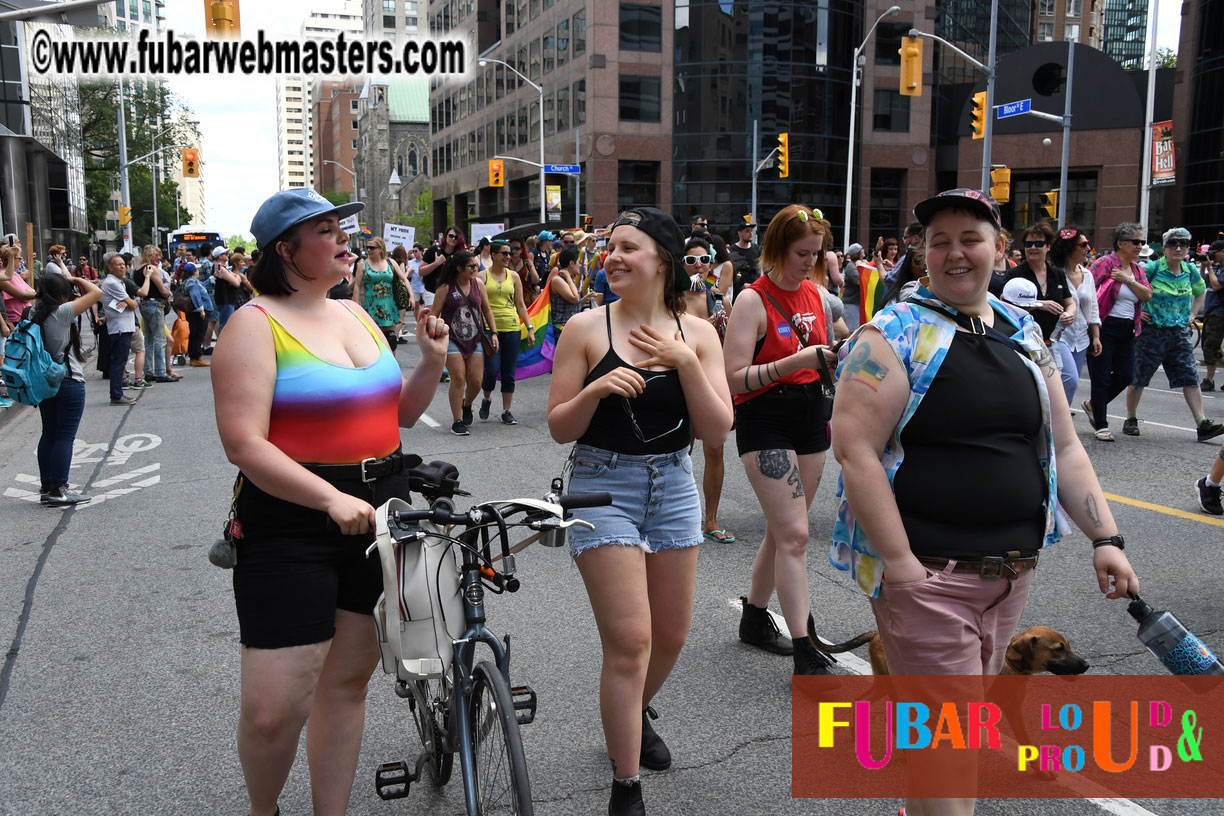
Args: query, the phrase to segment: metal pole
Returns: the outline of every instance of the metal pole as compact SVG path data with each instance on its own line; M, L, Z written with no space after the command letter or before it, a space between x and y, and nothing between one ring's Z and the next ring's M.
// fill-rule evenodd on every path
M1149 11L1150 21L1150 35L1148 85L1146 103L1145 126L1142 136L1143 152L1143 162L1140 204L1138 216L1139 223L1147 229L1150 201L1152 155L1151 157L1154 107L1157 44L1156 39L1159 8L1159 0L1152 0Z
M152 244L155 246L160 246L158 238L157 186L158 167L160 158L157 154L157 148L156 143L157 133L152 138L153 157L152 166L152 217L153 221L152 232Z
M575 193L575 228L581 228L581 171L575 177L576 184ZM580 129L575 127L575 165L580 166Z
M545 184L544 151L543 107L544 97L542 85L537 85L536 87L539 94L539 117L540 165L539 181L540 187L540 219L541 223L545 223L546 219L546 193Z
M753 123L752 148L752 168L751 201L750 211L754 228L754 238L757 224L757 179L759 163L758 160L759 144L758 131L759 121L754 118Z
M997 37L998 0L992 0L987 65L987 76L986 103L983 152L980 189L988 192L991 164L991 149L993 126L993 121L995 116L994 103L996 49Z
M1075 42L1068 41L1068 51L1067 72L1063 121L1062 148L1059 190L1058 222L1060 230L1066 226L1068 201L1068 175L1071 134L1071 125L1074 67Z
M131 208L127 158L126 131L124 112L124 93L122 75L120 75L118 82L118 89L117 124L119 141L120 184L121 206ZM131 251L132 247L131 238L131 222L125 225L121 225L121 229L123 238L122 251Z
M857 89L859 84L860 60L860 49L855 49L852 70L852 84L848 138L848 152L846 172L845 200L844 205L842 250L848 248L850 244L850 234L852 199L853 183L853 171L855 147Z

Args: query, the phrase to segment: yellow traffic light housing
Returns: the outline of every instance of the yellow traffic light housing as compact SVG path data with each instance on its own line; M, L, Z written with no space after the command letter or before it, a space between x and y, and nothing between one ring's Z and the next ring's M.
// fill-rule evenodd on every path
M900 88L899 93L906 96L922 96L923 44L921 38L904 36L902 40L902 45L898 52L901 56Z
M504 161L499 159L490 159L488 162L489 186L497 188L504 187L505 180L504 177Z
M1046 218L1057 220L1058 216L1058 201L1059 193L1057 189L1041 193L1042 201L1042 209Z
M789 177L789 134L784 132L777 135L778 147L778 172L779 178L785 178Z
M199 151L194 148L185 148L181 150L182 173L183 178L200 178L200 170Z
M128 206L120 206L118 209L118 222L120 226L125 226L132 221L132 208Z
M991 180L990 196L998 203L1007 203L1010 198L1010 182L1011 172L1009 168L1001 167L990 170Z
M987 112L986 97L987 95L985 90L974 94L972 98L973 102L971 125L973 139L984 139Z

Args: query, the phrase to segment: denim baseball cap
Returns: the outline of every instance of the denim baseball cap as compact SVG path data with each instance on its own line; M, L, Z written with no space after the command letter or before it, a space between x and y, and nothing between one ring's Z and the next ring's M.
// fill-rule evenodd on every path
M274 241L291 228L304 221L323 215L334 214L341 220L364 209L364 203L357 202L336 206L312 188L295 188L275 193L262 204L252 220L250 229L261 251L266 251Z

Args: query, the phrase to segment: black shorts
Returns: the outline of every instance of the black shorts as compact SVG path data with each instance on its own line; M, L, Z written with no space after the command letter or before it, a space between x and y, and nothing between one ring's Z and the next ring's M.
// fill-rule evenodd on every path
M240 642L247 647L269 649L321 643L334 637L336 611L340 609L370 616L383 588L380 559L376 556L366 557L366 549L374 540L373 532L349 537L328 529L328 514L268 495L241 474L236 510L243 537L237 541L237 563L233 571L233 586L240 629ZM332 483L342 491L377 506L393 495L407 496L406 473L365 484L358 480Z
M782 384L757 397L735 407L735 427L737 451L740 456L750 452L775 449L793 450L798 456L822 452L830 448L829 423L819 421L820 400L817 383L809 387Z

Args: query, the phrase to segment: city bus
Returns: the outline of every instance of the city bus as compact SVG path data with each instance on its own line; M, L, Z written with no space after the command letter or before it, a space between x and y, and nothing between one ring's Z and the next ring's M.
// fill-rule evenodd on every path
M213 247L224 243L224 238L220 233L207 227L198 225L184 225L179 229L172 232L168 238L168 252L170 257L174 256L179 246L184 246L193 250L200 258L202 245Z

